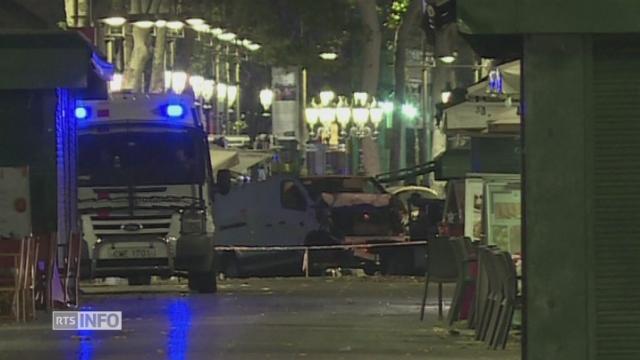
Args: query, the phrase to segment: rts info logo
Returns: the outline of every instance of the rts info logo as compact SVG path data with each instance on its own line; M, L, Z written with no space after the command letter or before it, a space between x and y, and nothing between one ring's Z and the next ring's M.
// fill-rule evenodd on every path
M122 330L122 311L54 311L52 319L52 330Z

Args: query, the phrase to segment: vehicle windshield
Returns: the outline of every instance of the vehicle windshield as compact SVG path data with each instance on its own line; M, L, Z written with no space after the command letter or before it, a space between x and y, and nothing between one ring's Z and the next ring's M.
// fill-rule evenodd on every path
M334 178L307 178L302 180L303 184L314 199L321 195L323 193L368 193L379 194L385 192L381 185L373 179L364 177L336 177Z
M79 136L79 186L130 186L157 185L203 184L204 176L204 166L200 142L197 135L191 131L171 129L170 131L156 132L128 131L124 132L83 134Z

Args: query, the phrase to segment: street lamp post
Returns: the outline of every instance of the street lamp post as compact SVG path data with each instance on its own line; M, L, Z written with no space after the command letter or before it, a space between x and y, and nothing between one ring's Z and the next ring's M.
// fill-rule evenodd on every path
M225 44L224 49L224 84L227 84L224 87L224 93L220 95L222 95L222 106L223 112L222 123L223 133L227 134L229 130L229 104L227 100L227 90L229 85L231 85L231 73L230 52L230 48L228 44ZM224 41L223 35L230 33L224 33L218 38Z
M382 109L384 114L383 119L384 124L380 129L380 133L378 137L378 142L381 149L383 149L382 153L383 155L381 161L384 165L383 166L382 171L385 172L389 171L389 153L387 148L388 140L388 130L392 125L394 109L394 105L393 101L384 101L379 104Z
M339 144L333 142L333 136L338 136L343 144L338 147L348 146L350 150L352 169L353 173L362 173L364 169L362 160L363 154L361 150L363 139L372 135L375 137L379 134L378 130L384 119L386 111L383 103L379 103L367 93L354 93L351 106L345 96L337 96L331 91L322 91L319 102L314 101L305 111L307 123L312 130L319 124L321 130L311 136L323 143L328 142L330 146ZM338 125L342 130L338 133L335 129ZM319 146L319 151L325 146ZM320 159L322 154L318 154Z
M215 91L215 81L212 79L205 79L203 83L203 87L201 96L202 98L202 108L205 115L207 135L211 134L213 131L213 125L211 120L212 110L212 101Z
M122 73L127 60L124 58L124 45L126 36L125 27L127 19L118 15L114 14L101 19L100 21L104 26L105 31L104 34L104 38L107 61L115 65L117 72ZM118 52L119 47L123 49L122 51Z
M236 125L239 126L242 120L241 113L241 98L242 94L241 85L241 64L242 60L240 51L238 46L236 46L235 51L235 57L236 61L235 66L235 82L237 89L236 99L235 104Z
M216 135L221 133L220 121L219 116L219 103L217 97L217 93L216 89L217 85L221 80L220 73L220 47L216 44L214 44L213 49L213 57L212 61L214 86L213 97L211 102L212 106L211 112L213 115L213 131ZM215 38L217 29L211 30L211 33Z

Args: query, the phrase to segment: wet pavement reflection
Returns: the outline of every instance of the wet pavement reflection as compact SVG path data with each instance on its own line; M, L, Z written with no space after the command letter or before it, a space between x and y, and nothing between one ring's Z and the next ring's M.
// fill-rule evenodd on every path
M0 359L52 359L110 360L131 359L162 359L175 360L198 359L381 359L413 358L446 359L519 359L519 347L515 342L505 351L489 351L466 335L448 336L437 321L437 307L433 298L429 301L427 321L421 324L418 319L422 279L404 278L320 278L316 279L253 279L224 281L218 294L210 295L187 293L185 285L155 285L143 288L117 287L85 287L82 310L123 311L123 331L51 331L51 317L42 313L37 321L22 325L0 324Z

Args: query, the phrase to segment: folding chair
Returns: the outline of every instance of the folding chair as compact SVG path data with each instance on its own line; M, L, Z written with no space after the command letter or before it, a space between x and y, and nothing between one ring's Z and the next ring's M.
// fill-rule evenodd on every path
M491 254L491 265L490 269L493 273L494 281L496 285L491 300L491 309L487 320L486 331L484 338L485 343L490 347L493 347L494 341L499 330L499 320L505 310L505 288L508 275L508 270L503 260L504 260L505 254L510 257L509 252L499 251L493 251Z
M23 240L24 244L23 259L24 259L23 268L23 276L22 276L20 289L22 298L22 310L23 320L27 320L27 316L31 319L35 319L36 315L35 304L35 286L36 266L39 248L36 239L32 237L28 237Z
M77 234L72 234L67 248L68 250L65 267L65 295L68 299L69 303L75 306L79 306L79 280L80 268L81 246L82 242L80 236Z
M459 320L465 297L471 287L475 286L475 279L471 273L469 265L477 260L471 257L465 242L470 241L468 238L462 238L456 237L450 239L454 254L458 271L458 277L454 296L449 310L448 319L448 325L452 326L455 321Z
M504 252L502 255L502 264L505 270L506 275L504 279L502 311L500 313L497 323L497 330L491 344L494 349L500 347L504 349L507 343L509 334L512 326L515 310L522 307L521 297L517 293L517 281L518 281L516 268L512 257L510 253Z
M482 292L483 296L478 304L479 314L478 323L476 327L476 340L485 341L490 330L490 322L496 308L496 303L501 301L502 291L499 275L496 270L494 254L497 250L487 247L483 247L479 249L480 264L481 270L485 274L483 286L485 287Z
M427 241L427 252L425 280L425 285L421 307L420 321L424 320L424 314L428 292L428 288L430 281L434 281L438 283L438 301L439 319L442 320L443 316L443 304L442 283L456 283L458 279L458 268L456 262L453 248L448 237L436 237Z
M12 300L12 308L13 316L17 322L22 321L22 296L21 287L24 275L23 264L24 240L0 238L0 293L7 294L11 294Z

